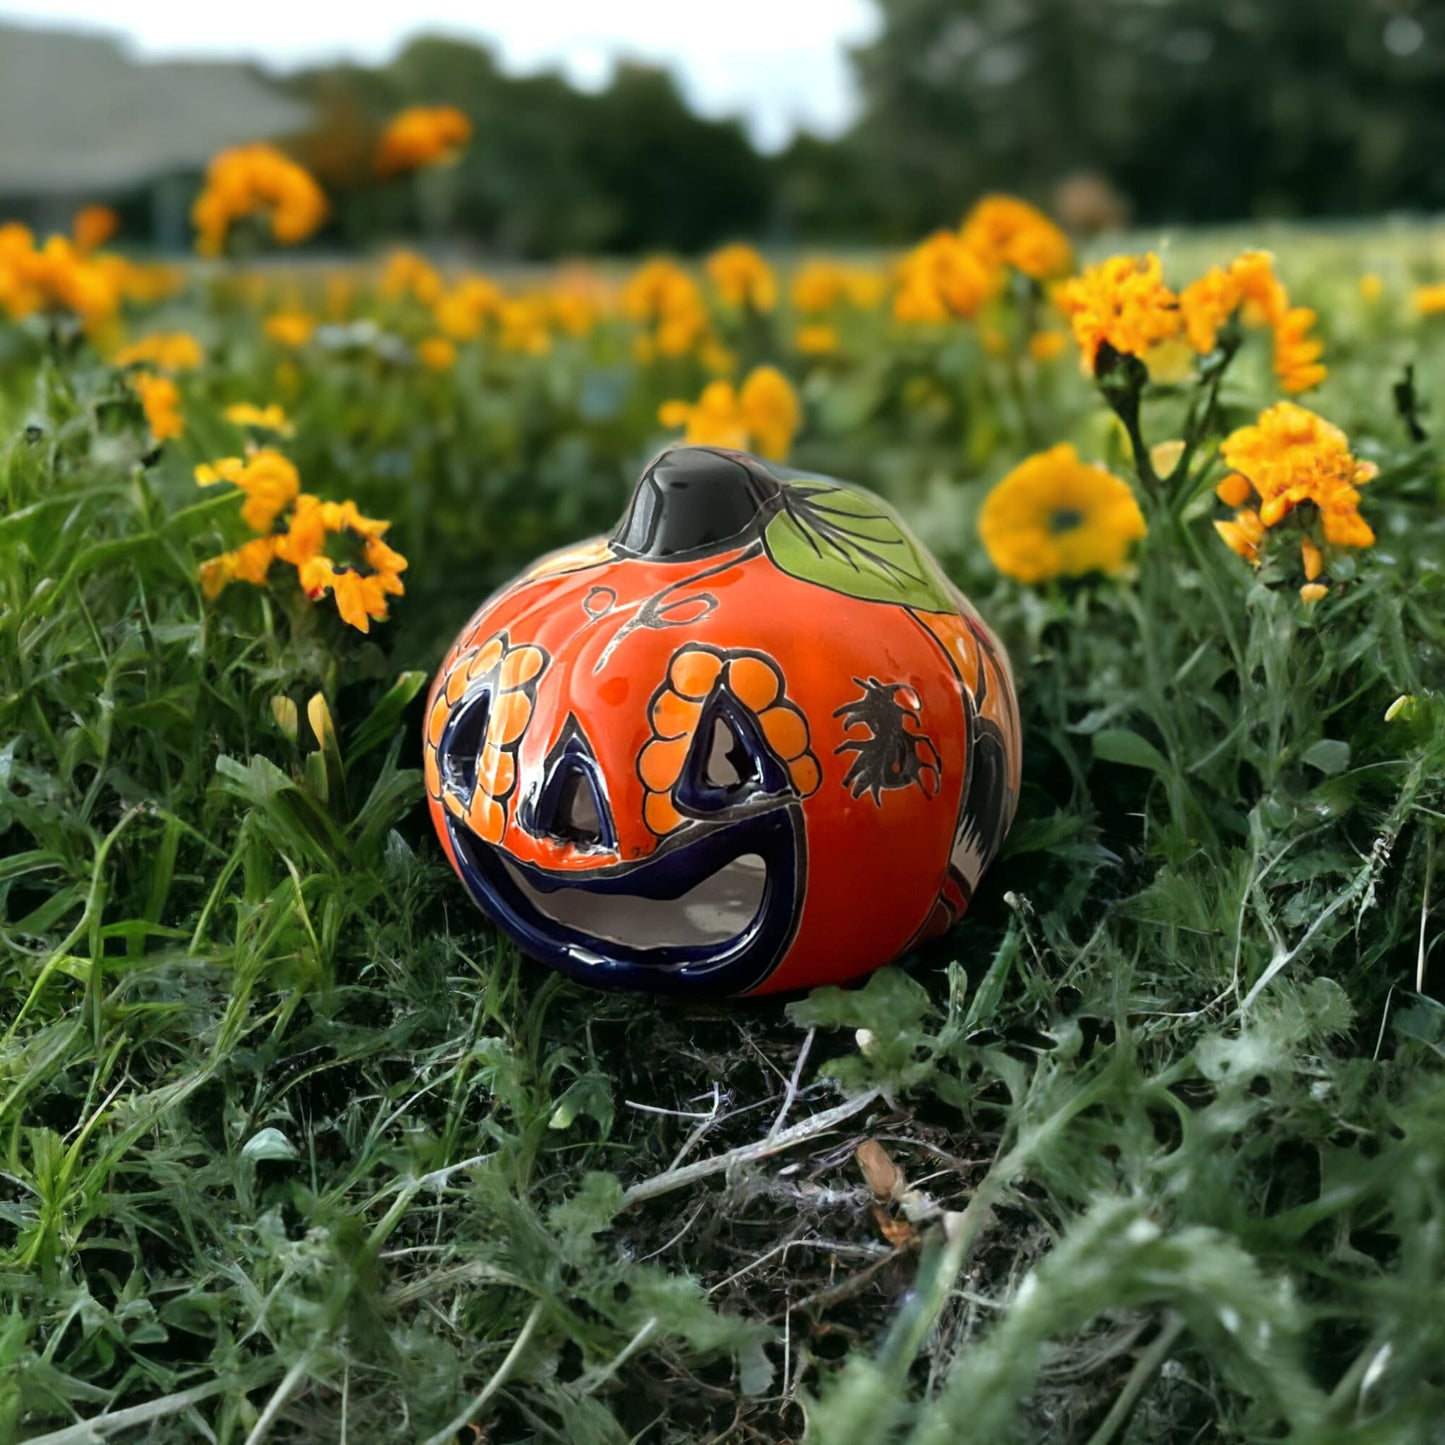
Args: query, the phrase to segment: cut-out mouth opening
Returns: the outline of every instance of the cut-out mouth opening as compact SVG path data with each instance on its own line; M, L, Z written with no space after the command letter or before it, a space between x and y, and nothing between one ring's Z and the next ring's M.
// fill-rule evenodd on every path
M560 872L522 861L483 841L455 819L448 820L459 869L483 909L532 957L581 979L666 993L743 993L753 988L777 966L798 924L798 886L806 867L802 812L796 801L768 805L728 823L695 822L653 854L633 862L604 864L580 871Z
M534 887L508 859L501 859L512 881L536 912L553 923L606 943L619 944L632 949L687 949L712 947L729 942L747 931L761 911L766 897L767 864L759 854L749 853L733 859L674 899L621 894L603 894L583 888L563 886L547 891Z

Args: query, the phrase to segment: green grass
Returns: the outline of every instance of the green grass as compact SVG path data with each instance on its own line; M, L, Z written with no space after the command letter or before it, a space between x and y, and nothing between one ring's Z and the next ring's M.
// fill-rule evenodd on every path
M1034 444L1072 438L1128 475L1122 438L1070 358L1011 382L971 335L902 342L871 317L802 386L809 418L794 459L883 489L907 509L1009 642L1020 678L1027 739L1022 814L973 916L910 967L791 1003L685 1006L586 992L519 959L482 921L443 862L421 802L417 688L475 602L534 553L609 524L657 434L657 401L697 392L698 372L637 369L619 331L519 360L474 347L440 380L363 355L312 356L290 405L305 485L390 518L413 567L395 619L364 639L297 597L236 587L205 604L195 564L238 536L234 500L194 488L190 464L236 447L218 405L271 398L276 374L250 313L218 292L184 297L146 325L189 324L208 342L209 365L185 384L188 437L155 456L117 373L8 335L0 387L0 1440L437 1441L493 1441L958 1440L1395 1442L1436 1439L1445 1401L1445 1011L1437 1001L1445 852L1445 494L1435 442L1412 442L1391 396L1408 361L1428 402L1445 379L1445 337L1408 319L1405 284L1432 276L1424 243L1297 236L1276 245L1293 293L1320 310L1333 374L1313 404L1383 468L1364 501L1380 543L1334 571L1344 585L1307 610L1283 549L1254 574L1214 539L1207 477L1191 499L1149 499L1151 530L1133 577L1028 591L993 577L971 530L984 487ZM1223 423L1240 424L1274 397L1255 342L1225 383ZM878 1204L853 1157L861 1141L878 1141L907 1180ZM1149 441L1177 433L1184 398L1164 391L1144 402ZM1229 251L1183 237L1169 255L1183 277ZM1386 299L1370 309L1354 287L1366 264L1386 274ZM281 726L273 698L296 704L298 727Z

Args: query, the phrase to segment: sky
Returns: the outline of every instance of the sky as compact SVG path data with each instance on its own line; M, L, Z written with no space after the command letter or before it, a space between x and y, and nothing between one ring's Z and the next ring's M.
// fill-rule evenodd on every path
M711 116L739 115L760 147L776 150L800 127L836 135L853 117L856 101L844 50L872 36L879 22L870 0L655 0L426 0L379 3L375 0L248 0L243 4L180 0L0 0L0 21L107 31L121 37L134 54L148 58L246 58L279 70L345 57L372 63L387 60L411 35L428 30L491 43L508 69L520 73L546 68L559 69L584 88L604 84L619 56L668 65L696 109Z

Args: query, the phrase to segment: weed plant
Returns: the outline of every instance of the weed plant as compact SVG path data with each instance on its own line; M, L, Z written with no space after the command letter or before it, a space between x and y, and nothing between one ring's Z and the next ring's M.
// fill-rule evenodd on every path
M1404 299L1436 262L1425 239L1287 237L1280 264L1320 313L1331 377L1311 403L1381 468L1363 503L1378 543L1335 565L1328 597L1307 605L1282 547L1250 569L1214 536L1216 466L1150 487L1125 432L1074 361L1002 362L969 325L905 336L860 313L836 356L794 365L808 419L793 460L875 486L907 511L1012 648L1026 724L1022 812L970 918L907 966L788 1003L688 1006L589 993L522 960L482 921L446 866L421 803L419 689L460 623L489 589L537 552L608 526L654 445L658 403L701 383L697 360L638 362L620 325L521 354L477 345L440 375L400 362L362 324L283 358L256 324L269 284L195 283L145 322L194 329L209 359L182 387L186 435L157 448L124 373L38 323L0 337L0 1440L189 1442L748 1441L1370 1442L1440 1440L1445 1412L1445 1044L1439 899L1445 883L1445 489L1434 431L1445 343ZM411 566L393 619L364 637L282 585L202 596L197 566L236 538L236 497L196 489L191 466L237 447L221 408L282 391L297 432L289 448L307 487L387 518ZM1022 587L992 573L972 525L986 488L1031 449L1067 439L1136 483L1150 529L1131 574ZM1245 350L1219 387L1209 445L1274 399L1265 365ZM1183 435L1194 389L1138 378L1144 447ZM1379 302L1356 290L1366 264L1385 274Z

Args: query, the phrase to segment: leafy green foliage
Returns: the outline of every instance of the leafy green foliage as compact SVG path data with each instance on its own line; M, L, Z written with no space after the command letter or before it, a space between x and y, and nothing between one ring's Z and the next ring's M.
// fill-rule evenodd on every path
M0 1440L85 1428L166 1440L465 1440L473 1423L497 1440L954 1439L1409 1441L1438 1429L1445 1250L1445 1010L1438 1004L1445 753L1442 488L1437 452L1392 412L1385 358L1414 357L1422 391L1445 364L1438 336L1361 306L1347 249L1298 238L1303 296L1322 311L1333 372L1318 404L1382 469L1364 502L1380 544L1332 572L1331 595L1309 609L1283 555L1252 572L1213 538L1208 476L1184 499L1153 499L1135 575L1024 591L993 580L972 537L981 490L1043 437L1127 466L1118 429L1069 367L992 370L972 332L902 339L861 315L855 349L808 372L802 465L869 482L906 514L1010 644L1025 716L1024 796L1012 837L961 928L901 968L783 1005L699 1008L588 994L515 958L471 909L436 847L417 778L420 692L443 647L486 590L533 554L609 524L656 434L657 403L698 389L693 360L639 368L612 333L523 356L473 347L447 377L424 376L346 338L312 355L291 406L304 484L385 517L412 565L395 620L362 639L326 611L238 585L206 604L195 567L236 536L235 499L196 492L187 462L234 447L219 405L270 394L275 362L223 286L193 310L217 359L185 388L190 437L155 454L119 376L90 358L15 348L0 398ZM1223 425L1246 420L1269 393L1246 357L1222 390ZM1143 402L1150 443L1179 431L1186 399L1160 385ZM860 1141L887 1151L898 1177L879 1194L851 1162ZM843 1092L857 1111L809 1132ZM1397 294L1415 260L1391 252Z

